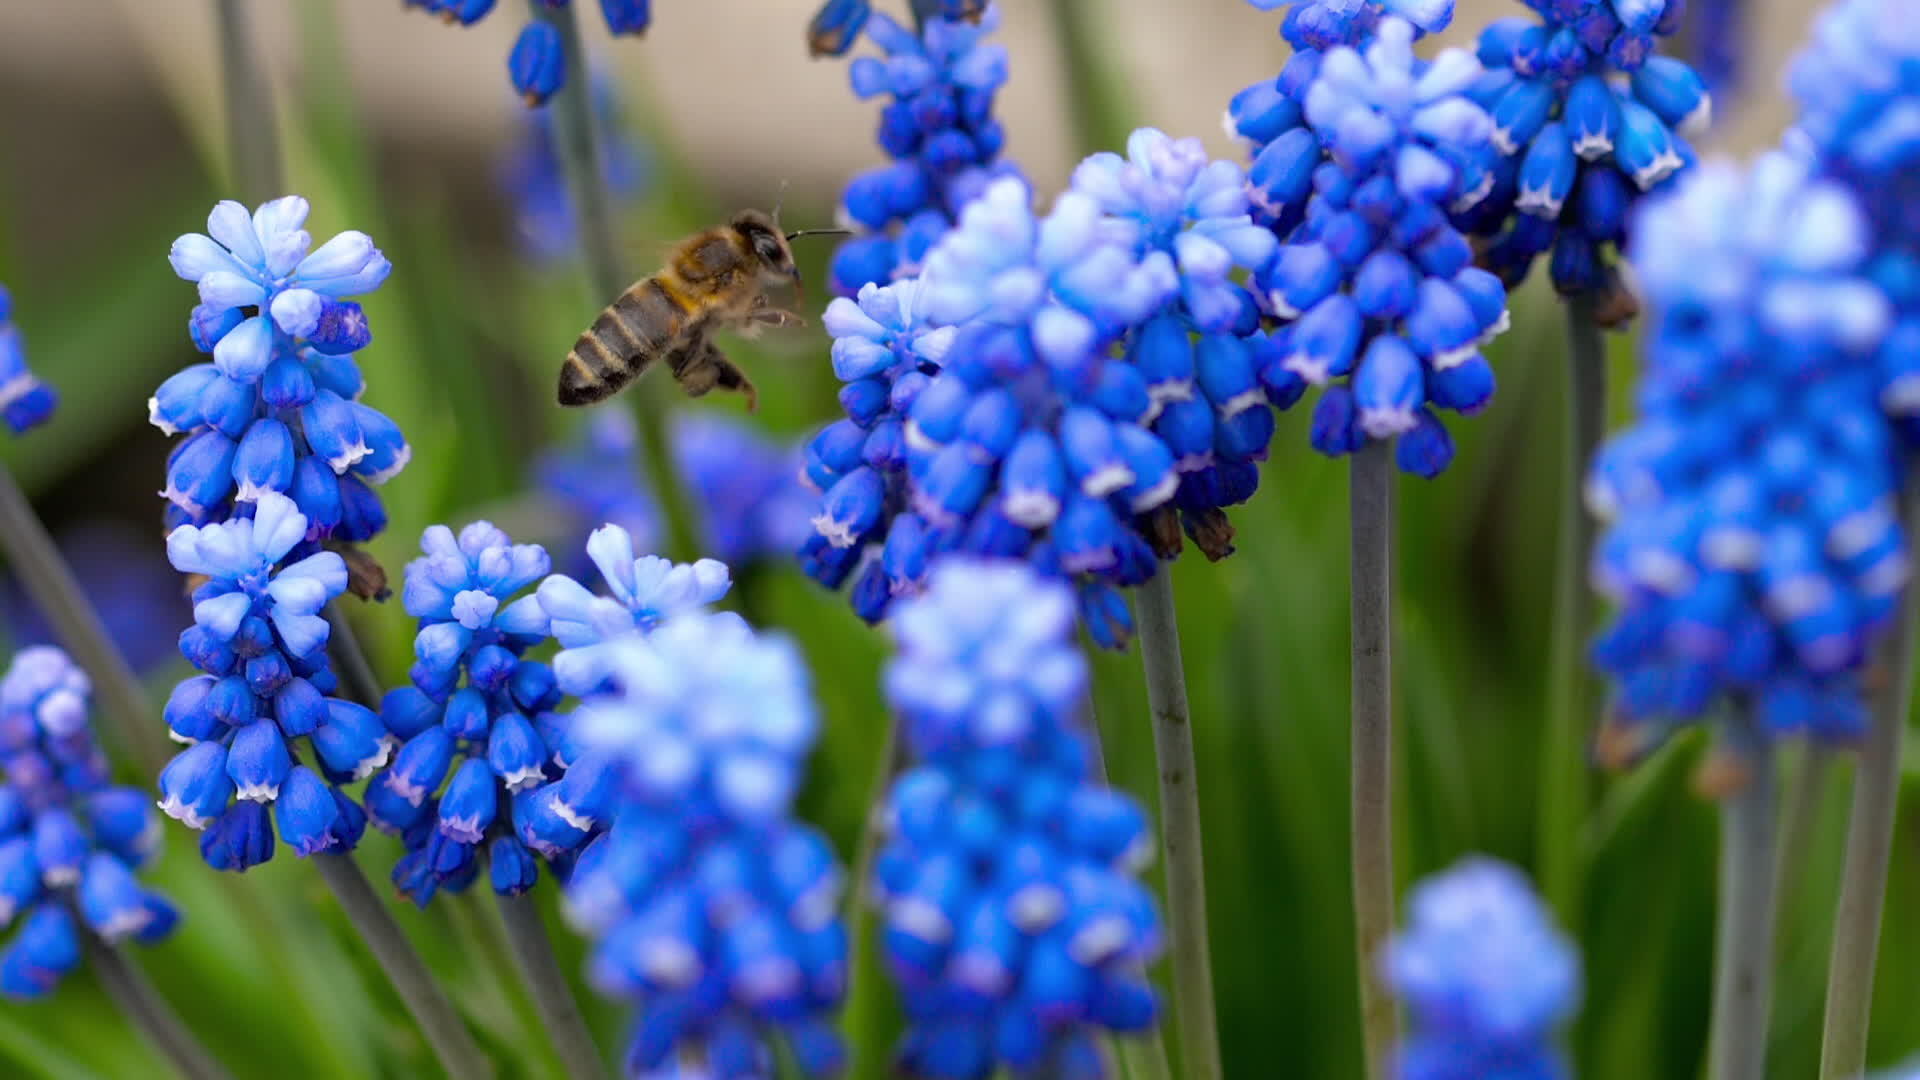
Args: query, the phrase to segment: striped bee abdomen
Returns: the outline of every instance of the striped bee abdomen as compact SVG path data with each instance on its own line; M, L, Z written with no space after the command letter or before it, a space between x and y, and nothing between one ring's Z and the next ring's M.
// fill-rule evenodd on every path
M684 300L657 278L650 278L635 285L606 308L577 341L560 371L557 396L561 406L581 406L596 403L617 393L655 361L681 337L688 324L688 308Z

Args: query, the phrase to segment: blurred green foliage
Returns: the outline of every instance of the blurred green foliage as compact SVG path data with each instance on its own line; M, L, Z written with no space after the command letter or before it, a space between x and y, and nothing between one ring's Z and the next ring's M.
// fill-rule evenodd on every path
M1346 549L1344 465L1309 451L1306 405L1283 417L1258 497L1234 513L1240 551L1217 565L1190 553L1174 566L1198 745L1214 961L1228 1075L1346 1078L1360 1073L1346 855ZM1514 298L1516 328L1491 350L1503 387L1487 414L1454 424L1461 456L1438 482L1401 480L1399 512L1396 840L1403 884L1475 851L1528 863L1534 828L1562 429L1559 304L1532 287ZM597 305L578 269L532 270L428 185L393 183L372 155L324 6L304 5L302 73L285 118L291 187L311 198L317 237L351 227L370 232L396 263L394 279L366 304L377 338L363 358L371 399L401 423L415 449L411 467L385 490L393 525L372 550L396 574L425 524L463 520L522 491L529 454L575 421L547 405L554 364ZM0 225L0 266L36 366L66 397L53 427L0 448L0 455L55 517L99 510L97 493L158 488L166 441L144 424L144 398L164 375L192 359L181 330L193 294L164 264L168 240L199 225L218 194L216 162L188 157L93 214L107 215L52 268L24 264ZM425 1045L314 874L287 853L244 877L216 875L199 863L190 833L170 823L156 880L189 914L181 934L140 959L196 1031L242 1076L412 1077L438 1075ZM1627 777L1603 781L1581 850L1590 867L1579 941L1587 961L1587 1002L1569 1047L1587 1080L1694 1077L1703 1061L1712 935L1715 818L1687 789L1700 746L1685 738ZM851 860L877 765L885 721L876 682L886 639L790 567L749 575L732 601L805 647L827 723L802 808ZM485 896L445 899L424 915L399 902L403 923L509 1075L556 1075ZM1834 764L1803 871L1788 883L1771 1075L1813 1076L1846 794L1844 763ZM84 974L49 1004L0 1006L0 1076L151 1077L158 1067ZM1920 865L1907 827L1898 839L1875 1013L1873 1062L1890 1064L1920 1042L1920 924L1900 917L1920 903ZM823 335L816 328L731 348L762 386L762 424L794 437L837 415ZM1137 655L1097 656L1097 715L1113 780L1152 804L1155 768ZM669 241L730 211L662 145L658 188L625 222L636 277ZM846 1017L859 1077L882 1077L899 1015L866 951ZM356 617L385 679L404 679L413 627L394 602ZM582 991L603 1048L613 1054L624 1033L620 1011ZM1630 342L1613 341L1614 416L1629 407ZM667 408L739 409L736 400L690 403L659 377L632 393L665 395ZM376 836L358 854L370 875L383 880L398 846ZM577 972L581 948L550 909L566 965ZM158 518L157 499L105 508L139 522ZM14 203L0 222L63 210ZM803 253L819 282L824 246ZM156 696L179 671L155 675Z

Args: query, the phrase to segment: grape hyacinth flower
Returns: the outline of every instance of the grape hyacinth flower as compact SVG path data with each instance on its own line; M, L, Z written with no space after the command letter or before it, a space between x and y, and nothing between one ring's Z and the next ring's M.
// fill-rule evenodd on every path
M1516 17L1495 21L1479 37L1478 55L1488 71L1467 93L1493 116L1490 193L1458 218L1469 232L1484 239L1480 260L1511 286L1520 283L1540 255L1549 253L1552 284L1562 295L1597 294L1596 318L1612 326L1632 317L1636 305L1609 262L1608 250L1625 246L1633 204L1696 160L1686 137L1706 129L1712 114L1705 81L1682 60L1654 53L1659 39L1678 30L1683 7L1677 0L1556 0L1531 3L1540 18Z
M925 594L899 604L891 623L901 653L886 668L885 686L915 764L895 780L885 805L886 838L875 864L874 897L883 914L883 947L888 970L899 985L910 1024L899 1054L904 1072L931 1080L983 1080L1003 1065L1019 1076L1101 1077L1096 1037L1103 1031L1138 1032L1153 1026L1159 1006L1143 971L1163 946L1158 914L1136 874L1151 848L1145 814L1131 799L1092 778L1081 710L1089 680L1087 663L1072 644L1076 598L1067 586L1017 562L951 558L935 565Z
M178 276L198 284L201 301L190 317L188 331L196 347L213 357L165 380L149 403L151 422L166 434L186 434L169 457L167 477L168 525L203 525L245 515L266 492L290 496L308 526L307 540L366 541L385 527L386 513L371 485L383 484L405 467L411 452L393 420L358 401L365 384L353 354L371 341L364 311L348 298L375 290L387 277L392 265L364 233L342 232L309 254L308 201L292 195L262 204L250 217L240 203L223 200L209 215L208 234L188 233L175 240L168 258Z
M818 497L801 482L801 453L772 443L748 425L712 412L687 412L674 416L668 436L675 468L692 497L701 547L729 566L740 567L763 561L791 561L813 531L810 519Z
M18 652L0 684L0 930L17 924L13 938L0 947L0 995L14 999L44 998L82 962L82 933L111 945L130 940L153 945L170 936L179 914L163 896L142 886L135 874L158 850L158 825L149 796L140 790L110 785L107 760L95 742L87 714L90 687L86 676L57 648L38 646Z
M532 476L538 492L555 503L564 522L565 550L572 553L563 572L582 578L594 570L586 551L586 541L592 530L604 524L617 525L627 532L638 548L653 548L663 532L659 507L647 485L641 462L638 429L630 412L617 408L595 409L568 443L542 451L535 459Z
M852 297L865 285L913 275L933 243L952 226L962 208L993 178L1018 172L998 159L1005 134L992 112L994 95L1007 79L1006 47L984 40L1000 27L1000 9L990 3L976 20L933 14L918 35L877 11L864 20L866 35L886 53L886 58L860 57L849 66L853 90L863 100L886 94L890 99L882 110L877 140L893 162L853 177L842 194L840 223L861 233L838 246L830 263L830 283L837 296Z
M932 252L917 287L867 294L883 319L844 301L828 310L839 374L854 381L843 394L852 420L829 427L809 448L809 477L826 491L802 560L817 578L832 585L859 568L852 596L855 612L872 622L884 617L893 597L918 591L931 558L948 551L1021 558L1084 582L1088 625L1105 644L1119 648L1129 633L1115 589L1151 578L1158 564L1154 551L1130 523L1171 500L1179 485L1173 451L1145 425L1153 406L1145 375L1110 350L1178 290L1180 276L1165 251L1136 255L1107 236L1093 198L1068 190L1044 219L1035 215L1022 180L997 180ZM945 362L936 375L907 368L934 335L903 341L922 323L955 329L934 346ZM912 304L912 315L884 311L887 302ZM912 395L901 416L901 387Z
M562 699L550 666L522 655L547 637L547 616L534 595L514 596L547 574L551 560L539 545L516 545L491 523L475 522L456 535L444 525L429 526L421 538L422 555L406 566L403 598L405 610L420 620L410 685L388 692L380 712L387 729L403 743L366 789L367 814L375 826L401 835L409 851L394 867L391 878L401 891L424 907L440 889L462 892L481 871L480 848L485 847L492 888L501 895L523 894L537 882L537 862L511 826L513 796L557 777L563 768L543 736L565 723L552 712Z
M1899 323L1882 358L1887 367L1881 405L1896 421L1908 446L1920 444L1920 34L1905 4L1875 0L1843 0L1824 11L1815 22L1812 44L1795 59L1788 81L1801 109L1795 134L1817 157L1819 170L1849 188L1868 218L1874 251L1865 272L1883 289L1898 311Z
M1494 122L1461 92L1480 75L1472 56L1446 49L1430 64L1413 56L1414 26L1390 16L1363 52L1341 45L1326 53L1304 98L1312 137L1300 140L1284 174L1255 193L1288 215L1298 205L1301 222L1256 280L1257 298L1286 326L1274 335L1258 370L1263 384L1276 403L1298 395L1300 381L1326 386L1314 411L1311 438L1316 449L1331 456L1353 453L1372 440L1396 439L1400 470L1431 479L1448 467L1455 449L1438 411L1477 413L1494 394L1494 373L1479 348L1507 327L1505 290L1495 276L1472 266L1470 245L1447 220L1447 209L1469 203L1480 194L1478 161Z
M517 134L498 170L499 183L514 207L514 237L523 253L540 262L553 262L576 255L580 249L575 210L557 151L551 115L544 109L521 111ZM637 200L648 186L652 169L645 145L631 133L622 116L616 88L611 78L593 78L594 120L599 125L602 183L616 204L629 204Z
M512 88L531 107L542 106L565 85L566 69L562 36L553 24L536 18L523 26L509 54L507 65ZM610 35L643 35L651 23L651 0L600 0L599 5ZM403 8L418 8L449 23L470 27L494 10L496 0L403 0ZM543 0L551 8L567 7L571 0Z
M56 392L36 377L28 367L20 334L13 324L11 293L0 285L0 416L15 435L22 434L50 419L58 401Z
M819 723L801 656L790 640L756 633L733 613L688 612L671 618L645 637L629 636L612 645L613 691L583 703L574 720L585 752L608 762L606 778L588 810L611 825L581 852L567 890L568 913L593 939L588 977L603 993L633 1000L638 1010L626 1062L633 1075L673 1075L671 1062L716 1078L772 1075L771 1038L783 1039L806 1076L838 1073L845 1057L832 1021L846 989L847 936L838 911L843 875L824 836L791 818L793 797Z
M1278 247L1272 231L1252 221L1242 168L1229 161L1210 161L1199 139L1174 139L1155 129L1142 128L1129 137L1126 156L1097 152L1076 167L1071 188L1092 197L1106 216L1101 228L1137 256L1156 251L1170 256L1180 273L1179 295L1126 339L1128 355L1147 379L1150 402L1146 416L1152 429L1175 454L1180 486L1174 501L1186 530L1210 559L1230 554L1232 530L1220 508L1244 502L1253 495L1274 429L1269 390L1259 382L1259 365L1273 345L1258 328L1260 313L1249 293L1230 275L1265 267ZM1282 387L1276 405L1290 406L1305 386L1297 379Z
M176 685L163 713L171 737L187 746L168 763L159 779L162 811L201 833L201 856L216 869L242 871L273 858L277 834L301 856L352 850L364 831L366 815L339 786L365 777L386 762L392 739L376 713L330 695L337 685L325 652L331 628L321 611L347 588L348 569L339 554L323 550L289 562L312 528L291 498L269 491L259 497L254 517L201 526L180 525L167 537L169 559L177 570L204 580L193 591L193 625L180 635L180 653L202 673ZM303 738L312 744L315 766L304 764L296 753Z
M1653 316L1638 399L1644 415L1603 449L1589 475L1588 505L1609 527L1593 557L1593 582L1619 605L1619 615L1594 646L1595 661L1616 683L1616 711L1628 753L1656 740L1665 726L1699 719L1725 694L1748 700L1765 731L1845 741L1862 735L1866 721L1859 676L1875 639L1887 628L1909 571L1907 543L1894 506L1899 483L1896 437L1877 407L1887 380L1876 358L1888 338L1893 312L1867 273L1872 227L1842 184L1812 176L1807 162L1776 151L1746 170L1722 163L1702 167L1645 208L1631 256Z
M1382 976L1406 1006L1413 1031L1397 1052L1393 1075L1398 1080L1477 1080L1494 1076L1562 1080L1572 1073L1554 1042L1555 1031L1578 1006L1581 987L1580 959L1574 946L1552 923L1549 914L1524 877L1505 863L1473 856L1415 886L1410 899L1408 926L1389 941L1378 961Z

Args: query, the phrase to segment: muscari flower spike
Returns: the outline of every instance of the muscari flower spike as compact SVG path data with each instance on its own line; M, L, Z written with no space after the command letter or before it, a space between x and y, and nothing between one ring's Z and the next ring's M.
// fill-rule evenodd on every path
M1479 348L1508 326L1505 289L1494 275L1471 266L1472 248L1447 219L1447 211L1483 194L1479 158L1493 125L1486 112L1461 94L1480 74L1473 56L1450 48L1428 63L1413 56L1413 25L1390 16L1363 52L1342 45L1326 52L1305 95L1308 136L1295 141L1291 159L1264 182L1255 180L1254 198L1302 219L1270 264L1255 277L1256 298L1285 325L1262 352L1259 377L1275 403L1298 397L1301 382L1326 386L1314 410L1313 446L1332 457L1352 453L1371 440L1397 439L1397 462L1404 472L1432 478L1454 458L1453 442L1438 414L1444 409L1471 415L1484 408L1494 392L1494 374Z
M638 548L654 547L663 531L659 507L647 485L641 464L638 429L630 413L619 408L595 409L569 441L541 452L533 461L533 485L565 517L566 550L572 553L562 571L581 578L595 571L586 549L586 541L592 530L604 524L618 525L627 532Z
M701 549L712 553L721 562L738 567L763 562L791 560L812 534L811 516L818 498L801 481L801 452L775 444L748 425L713 412L687 412L674 416L669 431L669 445L676 470L692 497Z
M883 943L888 969L901 988L910 1026L898 1055L906 1073L935 1080L983 1080L1001 1066L1022 1077L1094 1078L1103 1075L1096 1039L1103 1032L1138 1033L1154 1024L1159 1006L1143 971L1163 947L1158 915L1137 874L1151 848L1145 813L1130 798L1091 778L1081 712L1090 674L1073 641L1076 601L1070 588L1019 562L950 558L935 565L925 594L899 604L891 625L901 653L887 667L884 684L916 763L895 781L886 802L886 840L875 861L874 897L884 916Z
M55 391L37 378L27 365L21 337L12 320L12 299L8 290L0 285L0 417L15 434L22 434L50 419L57 405L58 398Z
M58 649L39 645L19 652L0 683L0 931L17 927L0 949L0 996L15 999L45 998L81 963L83 933L112 946L130 940L153 945L171 935L179 913L163 896L142 886L135 874L158 850L158 825L149 796L141 790L109 784L107 762L93 736L87 713L90 687L86 676Z
M564 44L560 32L553 24L537 18L523 26L509 54L507 66L512 87L531 107L541 106L564 86L567 76ZM600 0L599 6L610 35L643 35L651 23L651 0ZM403 8L418 8L453 25L472 26L494 10L496 0L403 0ZM571 0L542 0L549 7L566 7Z
M1883 353L1889 376L1881 405L1894 418L1909 446L1920 444L1920 31L1906 5L1890 0L1844 0L1829 7L1815 22L1812 43L1793 62L1788 83L1801 108L1794 136L1816 156L1818 170L1849 188L1870 222L1873 253L1866 272L1893 302L1900 317L1893 344Z
M1550 914L1520 872L1491 858L1471 857L1415 886L1409 901L1409 925L1390 939L1377 959L1383 979L1407 1007L1412 1032L1397 1049L1393 1069L1396 1080L1477 1080L1492 1076L1562 1080L1572 1074L1555 1042L1555 1031L1579 1006L1582 967L1575 946L1552 924Z
M215 869L243 871L273 857L277 834L301 856L351 851L364 831L366 815L339 787L370 774L385 763L393 740L376 712L330 696L338 683L325 654L330 628L322 611L347 588L348 569L339 554L322 550L293 561L311 527L291 498L270 491L259 496L255 516L205 526L181 525L168 536L168 555L176 570L205 579L193 592L194 624L180 635L180 653L203 673L176 685L163 713L173 740L186 744L159 776L162 811L201 833L202 857ZM302 763L296 753L303 737L311 742L315 767Z
M421 540L422 556L407 565L402 605L420 621L410 685L388 692L381 710L382 721L402 745L366 788L367 813L375 826L402 836L408 851L392 870L392 881L423 907L439 890L464 891L480 873L484 846L491 887L502 896L523 893L537 882L537 861L513 829L511 809L514 796L560 776L565 767L549 742L566 724L554 711L561 698L550 666L522 655L547 637L548 618L534 595L514 596L547 574L551 561L539 545L517 545L491 523L475 522L456 535L444 525L428 527Z
M1198 139L1173 139L1150 127L1131 134L1125 156L1100 152L1083 161L1073 173L1072 189L1092 196L1106 216L1101 228L1136 255L1162 251L1172 259L1180 275L1179 292L1152 319L1129 334L1123 347L1147 380L1150 401L1144 420L1174 453L1180 486L1174 502L1186 530L1211 559L1231 553L1232 530L1220 508L1246 501L1254 492L1274 429L1271 390L1259 381L1259 367L1273 345L1259 327L1260 309L1234 275L1266 266L1278 246L1272 231L1251 219L1243 169L1231 162L1210 160ZM1297 379L1279 388L1273 404L1290 406L1305 386Z
M999 8L988 4L974 19L932 14L918 35L880 12L864 19L867 36L885 52L885 58L859 57L849 67L854 93L863 100L886 94L890 99L882 110L877 140L893 162L853 177L843 195L839 215L842 224L861 233L838 246L829 266L832 289L840 296L853 297L864 286L914 274L933 243L952 226L962 207L995 177L1016 172L998 159L1005 135L992 113L993 97L1008 76L1006 47L984 40L1000 26Z
M783 637L757 634L733 613L686 612L669 619L645 637L626 636L612 646L612 691L583 703L575 719L584 753L608 764L596 803L580 805L612 823L581 852L568 886L568 913L594 940L588 976L603 992L635 1001L638 1016L626 1056L634 1075L673 1075L671 1061L713 1077L744 1078L772 1075L770 1038L782 1038L807 1076L837 1073L845 1058L832 1020L847 987L847 936L838 914L842 875L826 838L791 818L793 796L819 724L799 650Z
M1636 734L1628 749L1652 744L1669 725L1701 719L1723 694L1747 698L1768 731L1845 741L1866 730L1859 675L1877 637L1887 628L1908 573L1907 543L1894 505L1900 477L1897 438L1878 407L1890 377L1878 354L1901 349L1885 296L1865 274L1873 239L1870 225L1843 185L1811 175L1809 162L1776 151L1747 169L1716 162L1693 172L1643 211L1631 255L1652 314L1638 399L1643 416L1598 454L1588 480L1588 504L1609 526L1593 556L1593 579L1619 606L1619 615L1594 645L1594 660L1615 681L1618 730Z
M1104 644L1119 648L1130 634L1116 588L1145 581L1157 568L1157 557L1131 522L1170 501L1180 485L1172 450L1145 425L1154 406L1145 375L1111 351L1127 332L1157 313L1179 287L1179 273L1165 251L1136 254L1107 235L1097 203L1085 193L1068 190L1044 219L1034 215L1025 183L1010 177L994 183L931 253L917 286L872 291L858 304L837 302L827 314L840 376L853 380L842 394L851 418L824 431L809 448L808 477L825 492L803 560L815 577L832 585L858 570L851 597L856 612L871 622L884 617L893 598L918 591L933 557L948 552L1027 558L1055 574L1081 580L1089 627ZM929 344L945 364L929 375ZM917 333L923 324L952 330Z
M522 111L518 132L498 168L499 183L514 207L514 236L522 251L535 260L549 263L576 255L580 247L576 216L557 152L551 115L543 109ZM610 78L593 78L594 118L599 127L602 181L617 205L635 202L651 183L652 165L646 146L632 132L622 116L617 88Z
M1554 287L1564 295L1597 294L1596 317L1609 326L1627 320L1637 308L1609 262L1608 251L1625 245L1631 208L1642 195L1663 185L1696 159L1686 137L1706 129L1712 114L1705 81L1683 60L1654 53L1659 39L1678 30L1684 6L1676 0L1529 0L1539 19L1517 17L1495 21L1479 36L1478 55L1488 71L1467 93L1493 116L1490 193L1458 216L1462 226L1483 240L1481 262L1512 286L1524 278L1539 255L1549 253Z
M151 422L166 434L186 434L169 457L167 476L168 525L201 525L247 514L266 492L288 495L308 523L308 540L365 541L385 527L386 513L373 489L405 467L411 451L392 419L358 401L365 384L353 354L371 340L361 305L345 298L375 290L387 277L392 265L363 232L342 232L310 253L306 199L290 196L263 204L250 216L238 202L221 201L209 217L208 234L188 233L175 240L168 259L179 277L198 284L201 301L189 318L189 336L212 361L194 365L165 380L149 403Z

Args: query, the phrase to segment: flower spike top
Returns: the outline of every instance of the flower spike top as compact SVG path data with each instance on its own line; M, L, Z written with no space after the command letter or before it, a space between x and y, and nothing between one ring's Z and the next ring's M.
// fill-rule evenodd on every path
M1299 381L1327 386L1313 413L1312 444L1328 455L1352 453L1371 439L1398 438L1397 459L1403 472L1436 477L1451 461L1454 447L1437 411L1478 412L1494 392L1493 372L1478 348L1507 327L1504 289L1495 277L1470 265L1473 251L1447 220L1447 209L1470 204L1485 192L1478 160L1493 125L1488 115L1461 93L1479 76L1478 64L1462 50L1445 50L1431 64L1414 58L1412 24L1388 17L1363 51L1340 45L1326 53L1305 95L1307 134L1296 141L1289 160L1255 192L1275 213L1302 219L1255 285L1268 311L1286 322L1262 360L1261 379L1276 402L1297 395Z
M0 417L15 434L22 434L50 419L59 399L54 390L39 380L27 366L24 348L18 331L12 321L12 300L9 292L0 285Z
M721 562L734 566L791 560L812 533L811 518L817 499L801 481L801 455L795 448L775 445L751 427L714 412L689 412L676 415L670 423L669 441L677 471L694 497L701 545Z
M1845 187L1809 175L1809 162L1773 152L1747 170L1722 163L1704 166L1646 208L1631 255L1652 311L1638 422L1605 446L1589 474L1588 503L1609 526L1594 555L1593 580L1619 603L1620 614L1595 645L1595 661L1615 680L1617 718L1641 732L1700 718L1723 693L1747 696L1770 732L1847 741L1865 731L1859 674L1908 577L1909 555L1894 505L1899 483L1895 435L1878 410L1886 377L1876 355L1901 344L1888 336L1893 312L1864 270L1873 234Z
M1577 1007L1581 988L1580 959L1572 943L1550 922L1550 916L1523 876L1506 864L1476 856L1416 885L1409 901L1408 926L1388 941L1378 959L1382 976L1407 1006L1412 1032L1398 1050L1393 1072L1397 1080L1464 1080L1492 1076L1563 1078L1571 1073L1554 1043L1555 1031Z
M1211 559L1230 554L1232 533L1220 508L1247 500L1258 486L1258 463L1265 459L1274 428L1269 391L1258 380L1258 360L1271 346L1258 328L1259 310L1236 276L1266 266L1278 245L1270 229L1252 220L1243 169L1231 162L1210 160L1198 139L1174 139L1147 127L1131 134L1125 155L1094 153L1074 170L1072 188L1093 197L1105 215L1101 226L1113 240L1137 254L1164 252L1179 270L1179 291L1152 320L1129 333L1125 348L1147 381L1150 401L1146 414L1152 428L1174 454L1180 480L1175 502L1187 531ZM1295 380L1272 402L1290 406L1302 385ZM1157 552L1171 558L1177 548Z
M1006 47L984 40L999 28L1001 17L997 5L970 12L930 13L918 35L879 12L859 17L868 37L884 51L886 58L860 57L849 66L853 91L863 100L886 94L890 99L882 111L877 140L893 162L853 177L841 197L842 222L865 232L842 243L832 258L830 276L834 292L850 298L869 282L881 284L916 272L928 249L953 223L962 208L990 179L1013 171L998 160L1005 134L992 113L994 95L1007 79ZM838 27L850 26L854 11L834 16Z
M523 26L510 52L507 65L512 87L532 107L542 106L565 85L568 75L562 33L552 24L537 17ZM651 22L651 0L600 0L599 5L610 35L644 35ZM451 24L472 26L494 10L496 0L403 0L403 8L418 8ZM548 7L566 7L571 0L543 0Z
M818 725L810 689L797 649L783 638L759 635L732 613L689 612L669 619L646 637L628 637L610 645L615 692L586 702L576 718L585 757L568 773L571 780L595 758L607 765L597 802L575 805L613 823L581 853L568 887L569 914L595 937L589 976L604 992L633 999L640 1009L628 1059L638 1072L663 1068L669 1060L706 1063L713 1075L756 1075L771 1037L784 1038L807 1075L834 1074L844 1058L831 1021L845 991L847 939L837 911L842 875L824 837L791 819L793 793Z
M886 965L902 992L910 1026L898 1054L905 1073L934 1080L978 1080L1003 1065L1017 1074L1100 1076L1095 1038L1101 1030L1131 1032L1152 1026L1158 1005L1143 970L1162 948L1160 925L1150 897L1134 876L1150 847L1145 814L1132 800L1091 779L1079 714L1088 678L1086 663L1072 643L1075 599L1069 587L1017 562L948 558L935 565L924 594L901 603L892 624L902 653L889 664L885 684L917 763L894 782L886 804L887 839L875 862L874 895L883 912Z
M168 553L176 570L206 579L194 591L194 625L180 636L180 653L203 673L177 685L163 713L172 738L187 745L163 770L159 783L162 811L202 833L201 852L218 869L243 870L273 857L275 827L299 855L352 850L364 829L365 815L337 786L365 776L386 761L391 739L377 715L363 707L328 697L337 684L324 653L330 630L322 609L346 590L348 571L340 555L324 550L282 565L302 545L310 526L291 499L271 491L260 496L254 517L203 526L181 525L168 536ZM302 737L311 739L319 768L298 763L294 747Z
M732 588L728 566L710 558L682 565L655 555L637 555L633 538L623 527L609 524L593 531L586 548L610 595L597 596L571 577L555 574L541 582L536 598L551 621L551 633L563 648L553 664L562 691L583 697L604 685L611 670L612 659L606 644L652 631L666 616L718 602Z
M537 861L512 828L510 808L513 795L558 777L564 769L546 739L564 722L551 714L562 698L550 667L521 654L547 637L548 617L532 594L517 597L550 569L548 554L537 545L516 545L491 523L475 522L456 535L444 525L427 528L420 543L423 555L407 565L402 603L420 621L410 685L387 693L381 714L388 731L405 742L367 788L367 813L375 826L401 835L409 851L393 868L393 883L424 907L439 890L463 891L480 872L479 847L486 844L493 890L506 896L525 892L537 881Z
M179 916L167 899L141 885L134 875L158 850L158 821L147 793L108 784L106 759L95 742L87 717L89 681L60 650L40 645L18 653L0 683L0 934L14 927L11 938L0 945L0 994L13 1000L46 997L81 961L83 932L112 945L129 939L152 945L171 935Z
M1625 245L1632 204L1695 160L1685 137L1705 129L1712 113L1705 83L1684 61L1654 53L1658 40L1679 28L1683 5L1676 0L1534 0L1538 20L1520 17L1495 21L1480 35L1478 52L1489 72L1468 93L1493 115L1492 192L1461 217L1462 225L1485 240L1481 261L1513 286L1525 277L1537 257L1551 251L1550 276L1561 294L1602 294L1597 316L1610 324L1630 318L1635 307L1607 259L1607 250Z
M238 202L222 201L209 216L209 234L189 233L175 240L169 259L177 275L198 284L201 300L188 321L191 338L213 360L189 367L164 382L149 403L151 422L167 434L186 433L169 460L165 497L171 502L169 524L205 524L243 513L266 492L288 494L298 505L313 539L367 540L385 526L385 512L369 486L383 483L403 469L411 453L395 422L358 400L365 383L352 353L368 344L371 335L361 306L346 298L375 290L389 275L391 264L363 232L342 232L312 252L306 199L290 196L263 204L250 215Z
M1110 351L1123 335L1158 311L1179 287L1178 271L1165 251L1137 255L1103 233L1101 211L1090 195L1068 190L1044 218L1035 214L1024 182L1003 178L967 207L959 223L928 256L926 272L913 290L897 285L887 301L914 305L898 333L851 304L832 312L838 358L863 363L847 373L894 380L883 404L876 383L849 400L849 412L872 419L830 426L810 448L809 477L826 492L802 561L822 581L840 581L866 558L852 592L855 611L871 621L883 617L893 597L918 591L931 558L947 551L1026 557L1105 587L1143 582L1156 567L1154 552L1128 522L1170 501L1178 487L1173 454L1144 424L1153 405L1142 374ZM958 329L938 349L946 365L929 376L922 351L932 334L901 347L921 322ZM887 421L901 412L902 389L912 397L897 428Z

